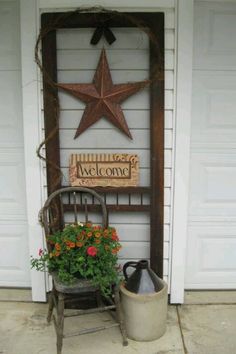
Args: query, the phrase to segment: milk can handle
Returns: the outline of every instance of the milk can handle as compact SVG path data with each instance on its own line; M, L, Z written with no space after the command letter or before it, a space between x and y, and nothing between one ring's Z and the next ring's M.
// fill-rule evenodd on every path
M128 280L127 269L129 267L137 268L135 267L137 267L137 263L139 262L130 261L130 262L125 263L123 267L123 273L126 281Z

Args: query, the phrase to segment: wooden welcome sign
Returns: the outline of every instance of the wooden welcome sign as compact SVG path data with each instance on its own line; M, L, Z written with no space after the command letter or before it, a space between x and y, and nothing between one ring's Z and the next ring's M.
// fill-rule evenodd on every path
M139 160L137 155L123 154L72 154L70 158L70 166L69 168L70 182L72 186L84 186L91 187L100 186L104 187L109 186L117 187L124 186L137 186L139 181Z

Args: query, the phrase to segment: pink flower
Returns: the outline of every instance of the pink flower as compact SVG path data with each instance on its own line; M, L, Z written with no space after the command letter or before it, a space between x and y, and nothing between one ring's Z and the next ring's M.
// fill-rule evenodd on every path
M96 247L92 246L91 246L87 248L87 254L90 256L95 257L97 255L97 251L98 251Z
M38 255L41 256L43 255L43 249L41 247L38 252Z

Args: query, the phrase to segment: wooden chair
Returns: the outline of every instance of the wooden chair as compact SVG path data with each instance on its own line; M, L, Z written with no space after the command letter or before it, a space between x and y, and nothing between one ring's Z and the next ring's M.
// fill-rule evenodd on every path
M122 311L120 303L120 295L118 287L115 287L112 296L108 299L106 304L102 303L99 289L93 286L89 280L81 279L71 285L66 285L60 282L55 274L52 274L53 287L49 297L49 305L47 318L48 324L53 316L57 339L57 354L61 354L63 341L63 338L95 332L115 326L119 326L121 331L124 346L128 345L124 324ZM82 211L85 215L85 221L88 221L88 210L90 206L88 202L87 198L91 198L91 204L101 208L102 214L102 224L105 229L108 223L106 206L102 198L94 191L90 189L82 187L66 187L56 191L49 196L40 212L41 220L46 236L59 229L64 228L70 217L70 222L76 223L82 219L78 219L78 213ZM79 316L94 313L102 312L105 311L110 311L111 315L115 316L116 321L107 326L102 326L86 329L67 335L64 334L64 318L75 316ZM88 300L92 295L96 300L97 306L92 308L75 310L69 313L65 313L65 303L77 300L85 296ZM56 315L52 313L55 308Z

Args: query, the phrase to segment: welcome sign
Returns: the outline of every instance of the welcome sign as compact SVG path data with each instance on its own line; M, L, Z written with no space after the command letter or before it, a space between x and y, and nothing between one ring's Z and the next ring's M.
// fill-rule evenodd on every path
M139 160L137 155L125 154L72 154L70 158L70 166L69 168L70 182L72 186L85 186L89 187L102 186L111 186L115 187L126 186L137 186L139 181Z

